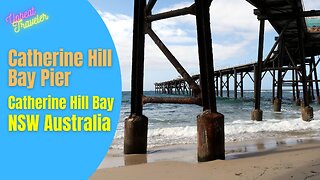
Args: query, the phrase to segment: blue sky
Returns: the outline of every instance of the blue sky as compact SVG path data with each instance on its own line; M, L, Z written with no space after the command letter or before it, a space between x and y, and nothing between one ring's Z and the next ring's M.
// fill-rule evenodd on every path
M256 61L257 54L258 34L259 22L253 14L254 7L244 0L214 0L211 9L211 21L215 69L219 69L236 65L244 64ZM120 1L114 0L89 0L99 12L102 18L106 23L115 43L118 53L121 66L123 90L130 90L131 64L131 59L133 0L124 0ZM154 23L152 28L160 37L190 74L196 74L199 72L198 63L195 18L191 15L179 18L174 18ZM144 84L145 90L153 90L155 82L163 81L177 78L179 75L161 52L147 36L146 40L145 79ZM161 12L182 7L186 7L192 4L193 0L174 0L168 1L162 0L158 0L153 13ZM267 23L265 38L265 54L267 54L274 42L275 33L271 26ZM305 0L305 5L306 9L320 9L320 0ZM269 75L264 79L263 88L268 90L271 86L271 81ZM253 84L249 78L245 78L246 89L253 89ZM231 81L231 88L233 83Z

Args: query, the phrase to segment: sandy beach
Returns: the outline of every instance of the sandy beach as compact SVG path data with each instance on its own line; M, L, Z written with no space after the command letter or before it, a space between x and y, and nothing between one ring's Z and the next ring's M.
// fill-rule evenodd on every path
M252 103L250 99L252 92L247 93L248 98L245 102L226 99L218 99L221 112L228 115L225 120L225 133L226 141L225 145L226 159L203 163L197 163L197 147L196 143L197 129L193 118L201 111L200 107L180 105L150 105L145 111L147 117L151 117L148 132L148 145L147 154L135 155L123 155L124 125L124 120L130 109L129 93L124 93L123 113L118 125L118 129L111 147L96 171L90 178L94 180L139 180L178 180L240 179L320 179L320 137L319 133L320 117L320 111L319 106L314 105L314 120L310 122L301 121L300 107L293 105L290 99L286 99L283 104L283 113L274 113L270 108L270 91L264 92L263 108L265 120L261 122L251 121L247 114L252 108ZM151 96L154 92L148 92Z
M226 151L230 153L226 155L227 160L219 160L203 163L196 163L196 153L195 148L187 148L179 153L170 153L170 149L167 149L162 152L152 151L147 155L138 155L111 157L107 157L101 164L98 170L92 175L91 180L101 180L106 179L125 180L129 179L133 180L137 179L142 180L147 179L158 180L169 179L175 180L179 179L188 180L227 179L320 179L320 142L319 138L312 138L310 139L292 139L278 140L274 141L270 140L254 143L250 142L239 144L230 144L226 146ZM108 168L107 162L110 158L112 167L114 168ZM122 160L122 164L118 161Z

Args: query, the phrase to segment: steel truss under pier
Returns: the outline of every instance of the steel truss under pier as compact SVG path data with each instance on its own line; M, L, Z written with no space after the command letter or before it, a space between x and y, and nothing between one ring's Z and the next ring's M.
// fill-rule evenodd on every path
M302 114L303 120L310 121L313 117L313 110L309 105L308 91L312 93L313 84L318 89L318 81L316 75L317 66L320 61L313 58L320 54L320 35L307 33L304 17L320 15L320 11L303 11L301 0L246 0L256 8L254 12L260 22L258 57L257 63L214 71L213 64L212 44L209 9L213 0L195 0L195 3L188 7L157 14L151 13L158 0L134 0L134 16L132 66L131 114L125 121L124 148L124 154L143 154L147 152L147 142L148 118L143 115L143 105L147 103L165 103L196 104L203 107L203 112L197 117L198 161L208 161L218 159L225 159L224 136L224 116L217 112L216 99L216 93L223 97L223 88L227 88L227 96L229 96L229 79L233 76L235 91L234 97L238 97L238 89L240 89L240 96L243 96L243 79L248 75L254 83L255 95L255 105L252 115L252 120L262 120L262 110L260 109L261 81L265 73L270 72L273 77L274 91L277 87L277 95L274 94L274 102L281 102L283 85L290 84L295 91L295 100L300 99L300 89L302 89ZM152 22L184 15L194 15L196 20L200 74L195 76L189 74L152 29ZM145 50L145 37L147 33L183 78L155 84L156 93L181 94L192 95L188 97L147 97L143 95L144 56ZM263 52L265 20L269 21L279 35L267 58L263 60ZM288 71L292 71L293 77L289 83L284 78ZM306 71L306 64L309 64L311 70L308 77ZM220 78L220 90L218 82ZM319 89L316 96L319 97Z

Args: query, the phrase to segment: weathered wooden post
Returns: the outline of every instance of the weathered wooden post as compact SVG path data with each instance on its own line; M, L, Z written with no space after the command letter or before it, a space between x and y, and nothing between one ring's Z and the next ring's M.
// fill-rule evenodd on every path
M212 41L211 37L210 18L209 12L210 2L207 0L195 0L196 10L197 36L198 42L198 46L200 70L200 82L202 93L202 98L203 112L197 117L198 147L198 161L200 162L213 160L218 159L225 159L225 150L224 127L224 116L217 112L215 90L214 92L213 74L214 70L213 65Z

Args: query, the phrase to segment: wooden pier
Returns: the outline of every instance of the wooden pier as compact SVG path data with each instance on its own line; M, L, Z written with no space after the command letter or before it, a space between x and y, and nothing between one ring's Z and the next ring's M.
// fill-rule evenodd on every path
M283 86L291 86L293 93L292 99L302 105L301 110L302 120L309 121L313 119L313 110L309 102L316 97L319 104L319 90L317 72L319 61L316 57L320 54L320 33L308 33L305 17L320 16L320 10L304 11L302 1L298 0L245 0L253 6L253 11L260 23L259 28L259 37L257 57L257 62L249 64L214 71L209 7L215 3L211 0L195 0L194 4L188 7L157 14L151 13L158 0L134 0L134 16L131 95L131 114L125 121L124 154L142 154L147 152L147 142L148 118L143 115L143 105L147 103L164 103L195 104L203 107L203 112L197 116L198 156L199 162L225 158L224 139L224 116L217 111L216 95L230 97L230 78L233 78L234 85L234 98L243 97L244 78L250 78L254 85L254 107L251 113L252 120L263 121L263 111L260 106L262 78L268 73L272 74L273 88L272 86L274 110L280 112L283 93ZM152 29L152 22L184 15L194 15L196 20L200 74L193 76L189 74ZM143 95L143 87L145 39L148 34L181 76L181 78L155 84L155 93L189 95L180 97L147 97ZM263 56L265 50L264 46L265 23L267 19L278 34L273 46L265 58ZM284 79L288 75L290 79ZM313 94L315 88L316 95Z

